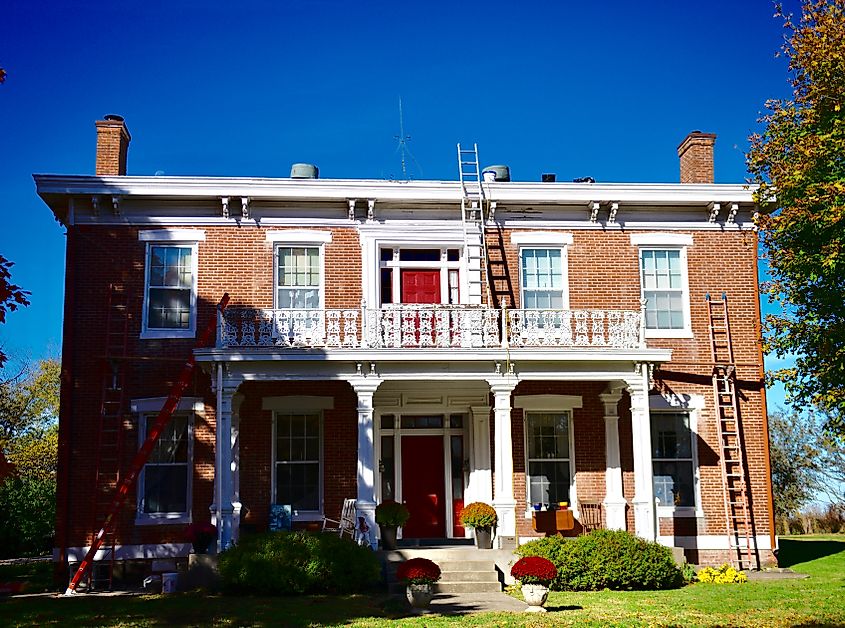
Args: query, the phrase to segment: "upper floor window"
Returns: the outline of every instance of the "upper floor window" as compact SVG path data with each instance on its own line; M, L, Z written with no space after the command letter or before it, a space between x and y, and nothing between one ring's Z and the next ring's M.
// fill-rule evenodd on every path
M520 252L520 264L522 288L522 303L524 309L552 309L557 310L564 309L564 290L563 255L561 249L539 248L523 248Z
M164 230L139 231L139 239L147 242L142 338L194 337L196 328L197 254L197 241L204 240L204 232L197 230Z
M301 246L278 246L277 251L277 285L276 304L278 308L307 309L320 309L322 302L322 293L323 287L319 247Z
M654 492L661 506L676 507L695 507L695 474L693 433L690 426L690 415L686 412L651 412L651 432Z
M651 337L686 337L691 335L689 304L689 290L687 268L686 245L693 243L691 237L684 234L637 234L632 237L632 242L639 245L639 258L641 297L646 300L645 318L646 336Z

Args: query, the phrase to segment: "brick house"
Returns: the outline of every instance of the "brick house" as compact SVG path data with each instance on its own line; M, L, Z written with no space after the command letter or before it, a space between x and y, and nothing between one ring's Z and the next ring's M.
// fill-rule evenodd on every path
M201 366L136 486L114 536L118 558L185 556L185 524L210 519L218 525L222 547L245 531L267 529L271 504L291 505L294 526L311 527L325 516L337 516L344 498L356 498L358 514L372 524L375 504L390 498L406 502L412 513L404 538L468 537L456 518L464 502L485 501L497 508L501 543L534 538L532 505L569 501L577 523L584 503L600 503L603 525L683 548L689 561L709 564L731 558L750 540L755 562L771 562L774 543L757 277L757 237L750 220L755 208L749 186L713 184L713 135L693 131L679 147L681 184L513 182L501 166L494 175L461 182L318 179L316 169L297 164L290 179L126 175L129 131L118 115L98 121L96 176L35 175L38 193L67 231L67 249L56 556L60 560L79 560L97 524L97 492L108 491L109 458L125 467L192 350ZM730 446L714 386L708 293L730 303L731 374L735 373L741 471L722 463ZM101 431L101 408L109 388L121 388L120 433ZM198 331L214 318L222 293L231 295L213 346L194 348ZM128 314L122 354L113 355L115 330L114 299L123 300ZM749 510L747 528L737 529L736 494ZM746 493L725 487L737 476Z

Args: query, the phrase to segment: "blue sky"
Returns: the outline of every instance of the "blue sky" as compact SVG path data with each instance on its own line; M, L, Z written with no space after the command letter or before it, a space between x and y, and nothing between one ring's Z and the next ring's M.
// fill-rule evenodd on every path
M110 112L124 115L132 136L128 174L287 176L292 162L317 162L323 177L397 177L402 174L396 147L399 96L404 100L405 129L416 161L409 173L415 178L456 179L455 142L478 142L482 163L508 163L516 180L538 180L541 172L556 172L560 181L588 175L600 181L678 181L677 145L691 129L716 132L716 182L745 181L744 153L766 99L789 96L785 60L774 58L784 32L769 0L686 2L461 2L337 2L333 0L256 2L42 2L31 0L6 6L0 24L0 64L9 74L0 91L0 186L3 201L0 252L16 263L12 279L32 292L32 306L10 315L0 331L0 341L8 352L42 356L60 345L63 292L64 235L35 193L31 173L93 174L96 119Z

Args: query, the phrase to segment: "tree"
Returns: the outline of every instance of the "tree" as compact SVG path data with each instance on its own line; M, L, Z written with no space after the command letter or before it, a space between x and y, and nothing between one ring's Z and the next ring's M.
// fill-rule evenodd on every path
M27 438L44 436L50 428L56 424L58 415L60 382L60 362L54 358L46 358L35 364L25 363L17 368L15 374L4 377L0 371L0 446L7 455L17 442Z
M783 53L788 58L793 96L790 100L774 100L766 103L767 113L760 119L766 130L751 136L748 168L759 188L756 194L762 209L758 221L771 279L762 286L770 301L781 306L782 312L767 316L764 325L764 347L779 357L795 357L794 366L774 371L769 376L783 382L790 402L796 409L812 405L821 409L827 418L826 428L832 433L845 434L845 247L845 0L803 0L800 18L784 14L779 5L777 15L783 18L786 32Z
M5 323L6 311L13 311L22 306L28 306L29 304L27 297L30 293L11 283L11 274L10 269L14 264L6 259L4 256L0 255L0 324ZM0 348L0 368L2 368L7 358Z

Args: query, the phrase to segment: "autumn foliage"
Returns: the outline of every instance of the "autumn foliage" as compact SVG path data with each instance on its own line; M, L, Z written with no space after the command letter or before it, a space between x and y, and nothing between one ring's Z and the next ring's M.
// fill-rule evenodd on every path
M432 584L438 581L441 576L441 571L438 565L432 561L428 559L418 557L409 559L398 566L396 574L397 580L411 584Z

